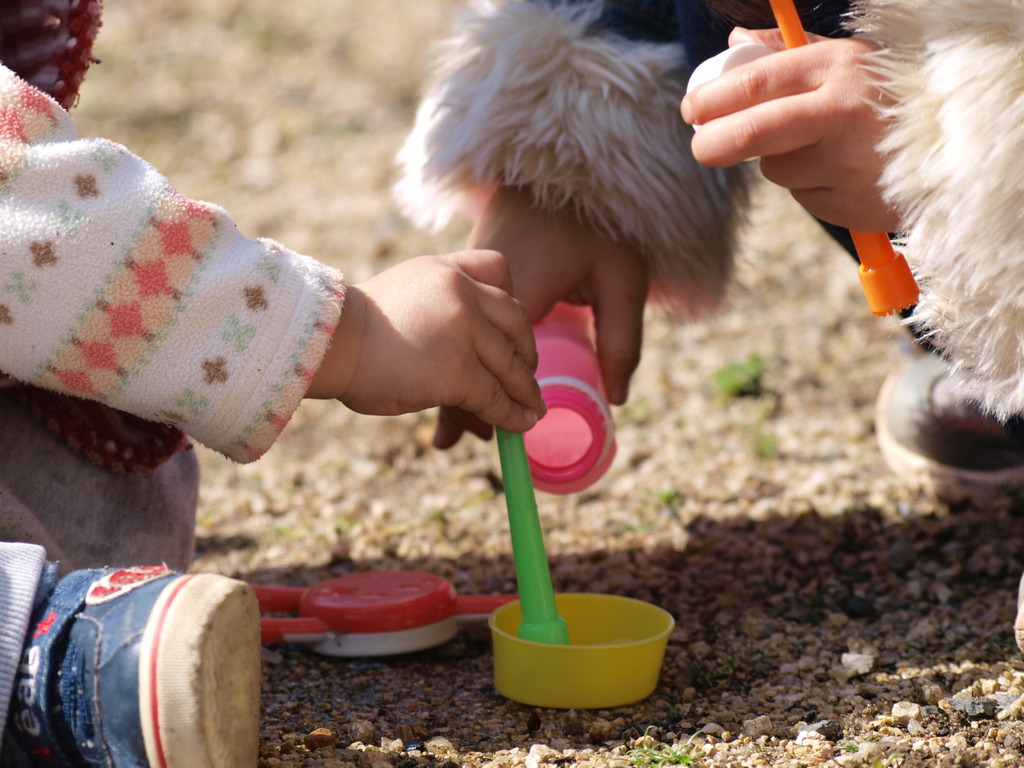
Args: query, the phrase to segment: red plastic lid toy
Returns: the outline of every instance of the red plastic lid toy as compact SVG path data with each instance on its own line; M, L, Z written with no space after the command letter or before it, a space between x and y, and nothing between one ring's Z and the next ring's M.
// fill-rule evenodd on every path
M293 617L263 617L261 621L262 643L267 644L284 642L311 644L313 650L323 654L348 657L393 655L429 648L450 640L458 632L458 622L485 618L500 606L517 599L514 595L479 595L459 596L450 582L436 575L411 571L381 571L349 574L309 588L299 588L253 585L263 613L294 613Z

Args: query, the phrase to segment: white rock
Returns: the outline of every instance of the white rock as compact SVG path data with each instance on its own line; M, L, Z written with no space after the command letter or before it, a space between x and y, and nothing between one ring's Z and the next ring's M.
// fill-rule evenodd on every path
M912 720L916 720L920 717L921 709L920 705L913 702L905 701L900 701L893 705L891 712L891 716L894 722L899 725L905 726Z
M872 670L876 658L874 655L863 653L843 653L840 660L843 668L856 674L866 674Z

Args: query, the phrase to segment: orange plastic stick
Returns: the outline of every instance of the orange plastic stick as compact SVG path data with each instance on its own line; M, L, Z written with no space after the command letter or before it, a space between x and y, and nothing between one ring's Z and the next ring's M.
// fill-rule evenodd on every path
M877 316L888 315L899 310L912 308L919 299L919 288L903 255L894 250L886 233L864 233L850 230L860 262L858 273L871 311ZM808 41L798 14L792 0L769 0L786 47L790 49L806 45Z
M770 0L771 7L785 44L788 49L799 47L808 43L808 41L798 14L792 0Z

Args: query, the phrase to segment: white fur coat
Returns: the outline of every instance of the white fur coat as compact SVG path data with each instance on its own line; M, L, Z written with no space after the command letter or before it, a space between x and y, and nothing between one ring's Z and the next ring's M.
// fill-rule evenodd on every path
M557 207L572 199L592 221L609 233L639 245L650 263L653 291L693 318L716 307L731 275L734 236L746 184L744 169L716 170L699 166L689 152L691 129L680 119L679 106L689 74L679 45L632 42L619 37L587 34L601 3L552 4L514 0L499 3L478 0L443 46L437 77L420 108L416 125L400 154L403 176L395 191L405 213L420 225L442 226L482 191L498 183L531 187L539 205Z
M1000 417L1024 412L1024 0L864 0L857 21L858 31L883 47L872 63L882 86L896 103L886 112L892 124L882 147L891 157L882 183L890 200L905 216L909 232L905 252L920 282L923 296L911 320L945 353L964 391Z

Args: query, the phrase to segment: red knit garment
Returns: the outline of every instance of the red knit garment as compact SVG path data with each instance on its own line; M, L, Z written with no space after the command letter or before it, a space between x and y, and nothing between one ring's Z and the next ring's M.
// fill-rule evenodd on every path
M57 435L73 450L95 464L116 473L147 475L188 443L185 435L178 429L169 425L148 421L97 402L58 393L37 387L12 382L4 387L4 391L21 403L50 430Z
M65 108L69 108L76 102L79 89L89 65L95 61L92 55L93 42L100 25L101 3L97 0L5 0L0 6L0 60L30 84L51 95Z

